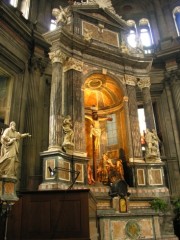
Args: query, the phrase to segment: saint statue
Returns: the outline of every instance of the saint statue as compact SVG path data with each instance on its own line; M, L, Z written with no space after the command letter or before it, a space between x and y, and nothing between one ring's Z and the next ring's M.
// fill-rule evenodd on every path
M159 143L160 141L158 136L155 130L153 129L151 132L148 128L146 131L145 137L146 147L146 157L148 158L155 157L159 157Z
M16 177L17 175L17 168L19 164L18 156L19 150L19 140L22 138L26 137L30 137L32 136L28 133L26 133L22 134L16 131L16 123L13 121L12 121L9 126L9 128L5 129L1 137L1 141L2 147L1 147L0 166L0 176L2 176L4 175L8 177Z
M69 6L64 8L63 9L60 5L59 8L55 8L52 10L52 14L56 19L56 24L59 25L66 25L70 24L71 20L72 13L71 8L72 4L73 6L75 1L73 0L68 0L68 2Z
M72 124L71 117L70 115L67 115L64 119L62 127L63 128L64 136L64 140L62 145L65 146L74 146L73 140L74 138L74 133Z

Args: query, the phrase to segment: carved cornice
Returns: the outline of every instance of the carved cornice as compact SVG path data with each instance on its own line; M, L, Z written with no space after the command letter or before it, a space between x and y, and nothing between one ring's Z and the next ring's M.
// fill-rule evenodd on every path
M136 77L132 75L129 75L125 74L125 80L127 85L135 86L136 84Z
M67 57L61 50L57 50L49 53L49 57L52 63L54 63L58 62L63 64L65 61Z
M146 74L147 70L148 71L148 73L152 63L152 59L148 58L141 59L131 55L128 55L128 58L123 56L122 55L119 49L110 46L110 45L106 46L106 44L103 44L97 41L93 42L87 46L87 42L82 38L82 35L74 34L67 29L65 28L57 28L57 29L53 31L49 31L48 33L44 34L43 35L47 42L48 42L54 47L51 49L59 49L59 41L61 42L61 46L63 46L63 49L67 49L67 51L71 50L70 54L75 51L81 53L77 55L82 56L82 51L84 57L89 60L90 58L91 63L97 64L96 63L91 61L99 61L100 65L104 65L103 62L106 61L108 66L110 65L109 62L111 62L111 64L118 64L118 66L125 66L125 69L127 73L129 68L138 75L138 73ZM71 46L73 46L73 50L72 51Z
M64 70L63 68L64 72L65 72L72 69L77 71L82 72L83 70L83 66L84 62L81 61L71 57L65 62L64 66Z
M151 84L150 81L150 77L140 77L142 78L138 78L137 83L138 87L142 90L144 88L150 88Z

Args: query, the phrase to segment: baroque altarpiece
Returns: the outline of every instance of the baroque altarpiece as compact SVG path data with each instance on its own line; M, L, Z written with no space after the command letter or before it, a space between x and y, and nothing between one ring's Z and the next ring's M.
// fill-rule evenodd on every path
M7 33L16 39L16 45L10 46L4 37L2 43L11 49L11 55L0 46L4 61L1 65L6 69L8 64L9 73L16 84L6 85L6 70L1 82L3 90L0 96L0 101L7 106L0 109L4 113L5 124L10 121L9 111L11 99L6 99L7 91L13 92L13 87L22 94L17 94L11 108L11 115L21 130L26 129L32 134L32 138L23 142L23 146L20 152L22 158L20 175L23 180L20 189L32 190L40 174L43 178L36 185L38 191L66 190L70 187L74 189L90 189L97 203L97 210L98 226L90 222L91 234L91 239L113 240L118 239L159 239L163 237L175 239L172 224L172 215L168 212L164 218L152 209L150 202L155 198L161 198L168 203L170 198L170 192L167 185L168 179L165 166L164 155L168 144L162 144L162 140L157 133L159 121L155 122L154 109L151 92L152 81L153 77L152 70L153 59L151 55L145 55L141 43L135 48L130 47L127 41L129 27L126 21L116 13L110 1L87 0L89 1L68 1L67 7L58 6L51 11L57 26L55 30L47 32L42 35L37 32L37 25L22 23L21 14L17 11L14 17L19 27L18 34L29 36L24 40L12 33L13 24L9 15L4 14L2 22L3 30L7 29L7 24L11 26ZM174 61L166 61L165 89L160 100L169 103L160 105L168 116L162 127L167 136L165 128L171 130L166 140L178 143L178 137L176 133L173 137L173 131L176 125L171 126L170 119L175 122L172 98L169 83L177 83L176 67ZM172 154L167 161L171 183L175 183L178 175L178 161L175 157L174 143L169 150ZM141 136L138 114L138 106L144 107L146 130ZM170 184L172 195L177 191L177 184ZM6 4L1 4L1 10L8 13ZM176 87L172 87L172 91L178 96ZM171 117L167 114L170 105ZM14 51L15 47L18 53L15 58Z
M144 55L141 45L133 50L126 42L128 27L126 22L116 14L110 3L109 8L102 2L98 5L93 1L78 3L72 1L67 8L53 9L53 13L56 18L57 26L56 30L44 34L44 38L50 45L49 57L52 64L52 75L50 105L49 140L49 148L40 154L43 160L43 181L38 190L66 189L75 176L69 173L80 172L74 187L78 189L89 187L97 199L98 215L100 223L100 234L102 239L117 239L117 237L141 237L145 235L151 238L160 237L159 220L156 214L150 215L145 209L149 207L147 199L157 196L168 200L169 192L164 179L164 165L160 157L159 144L153 112L150 90L151 82L149 74L151 69L152 59ZM136 95L137 87L141 93L145 114L147 130L145 138L147 147L144 155L142 149L143 145L139 127L137 99ZM125 185L116 196L109 194L109 185L119 181L128 185L128 190L124 192ZM58 169L57 176L51 175L50 169Z

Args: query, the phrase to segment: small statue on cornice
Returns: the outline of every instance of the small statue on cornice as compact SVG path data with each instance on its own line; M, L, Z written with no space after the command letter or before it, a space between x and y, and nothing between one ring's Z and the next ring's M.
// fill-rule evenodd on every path
M129 54L129 48L127 46L126 42L123 40L121 43L120 48L122 53Z
M52 14L56 19L56 24L59 25L66 25L70 23L70 20L71 12L69 8L69 7L63 9L60 5L59 8L55 8L52 10Z

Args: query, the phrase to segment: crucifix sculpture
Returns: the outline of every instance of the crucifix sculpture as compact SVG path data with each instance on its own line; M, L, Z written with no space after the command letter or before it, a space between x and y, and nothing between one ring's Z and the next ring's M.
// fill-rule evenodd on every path
M93 176L96 181L97 179L97 161L96 157L100 146L100 141L102 130L100 126L100 121L112 121L112 118L108 117L105 117L99 118L97 110L98 109L94 106L91 107L92 112L92 116L87 118L91 120L91 126L90 133L90 137L92 137L92 142L93 160Z

